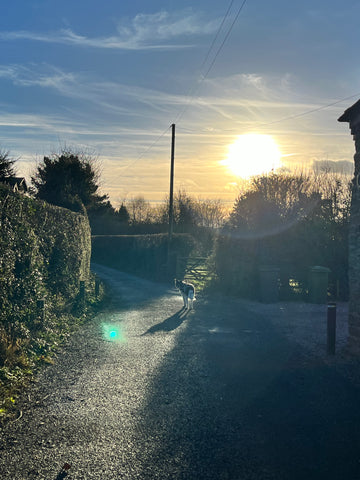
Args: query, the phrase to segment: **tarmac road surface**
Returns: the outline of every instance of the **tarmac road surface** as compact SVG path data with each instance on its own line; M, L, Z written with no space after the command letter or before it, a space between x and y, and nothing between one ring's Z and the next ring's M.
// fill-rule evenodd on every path
M111 285L114 301L110 308L82 327L66 346L54 364L43 370L19 403L19 418L0 430L0 479L5 480L59 480L65 477L69 480L157 479L166 480L356 480L360 479L360 383L352 382L335 368L288 340L266 317L247 309L245 302L223 298L198 298L193 311L184 312L180 295L169 285L156 284L101 266L93 267ZM70 470L61 470L66 463Z

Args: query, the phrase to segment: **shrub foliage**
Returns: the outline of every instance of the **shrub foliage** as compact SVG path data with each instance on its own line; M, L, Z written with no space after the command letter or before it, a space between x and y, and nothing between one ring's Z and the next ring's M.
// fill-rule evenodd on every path
M88 280L90 272L91 238L90 229L87 217L13 192L6 186L0 184L0 222L1 226L0 245L0 390L9 375L14 375L14 368L26 366L29 362L29 352L40 357L45 353L49 336L56 331L61 334L63 327L59 314L66 305L75 301L79 290L79 279ZM46 309L44 314L38 311L38 302L41 298L45 301Z
M298 293L306 294L310 266L320 265L331 269L330 281L333 295L346 300L348 293L347 271L348 265L348 248L347 244L350 197L350 185L347 179L325 174L315 176L273 173L253 178L248 189L240 194L236 201L229 219L217 241L215 259L216 271L223 289L230 293L246 297L256 298L258 290L258 275L260 267L267 265L273 265L280 268L282 298L288 298L295 292L288 287L290 283L296 284Z

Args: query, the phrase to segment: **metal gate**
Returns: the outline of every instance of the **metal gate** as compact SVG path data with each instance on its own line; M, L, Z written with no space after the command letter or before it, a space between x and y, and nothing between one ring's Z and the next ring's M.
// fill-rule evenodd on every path
M209 270L207 266L207 257L178 257L176 267L176 274L177 278L185 278L188 280L202 282L204 279L209 278Z

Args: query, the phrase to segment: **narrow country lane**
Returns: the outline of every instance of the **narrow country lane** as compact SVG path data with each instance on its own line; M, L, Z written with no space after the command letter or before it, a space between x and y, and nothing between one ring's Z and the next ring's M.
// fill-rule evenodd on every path
M289 343L266 318L246 309L246 302L198 297L193 312L183 312L181 298L170 285L155 284L96 264L93 269L111 285L114 301L110 308L85 325L71 340L54 364L44 370L18 404L22 415L0 432L0 478L4 480L23 479L54 480L64 478L59 472L65 463L71 465L67 480L155 479L168 480L313 480L355 480L360 478L360 393L358 388L330 366L304 353L300 347Z

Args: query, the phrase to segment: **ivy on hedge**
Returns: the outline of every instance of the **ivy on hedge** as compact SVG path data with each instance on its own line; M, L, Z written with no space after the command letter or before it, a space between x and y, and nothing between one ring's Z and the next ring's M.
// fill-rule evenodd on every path
M7 186L0 184L0 367L6 360L6 349L12 348L20 341L31 340L33 330L46 330L47 324L39 325L36 309L37 300L44 298L49 310L59 305L59 301L72 302L77 295L80 279L88 280L90 272L91 238L89 223L86 216L30 198L22 194L12 192Z

